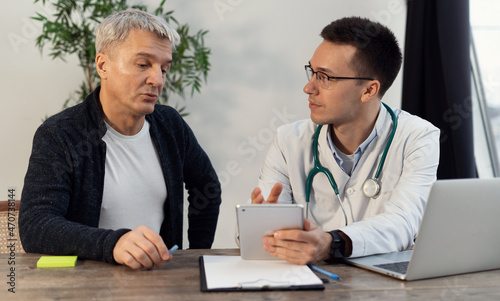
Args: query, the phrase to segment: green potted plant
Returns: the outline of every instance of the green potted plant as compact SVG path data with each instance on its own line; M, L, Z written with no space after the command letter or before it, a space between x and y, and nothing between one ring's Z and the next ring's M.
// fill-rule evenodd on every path
M65 101L63 108L83 101L87 95L93 91L99 83L99 77L95 69L95 30L98 24L111 13L131 8L147 11L147 5L129 5L126 0L60 0L50 1L42 0L42 4L50 3L55 11L51 17L38 13L32 18L43 23L42 33L36 38L36 45L41 51L46 47L50 48L50 57L65 61L65 57L72 54L77 54L80 65L84 72L85 78L79 88ZM164 12L165 0L163 0L154 11L155 15L160 16L175 27L180 36L181 40L173 53L173 60L161 97L158 102L162 104L168 104L169 96L173 94L185 97L185 93L190 90L191 96L196 92L200 92L202 81L206 81L210 65L209 59L210 49L206 47L204 38L209 31L200 29L196 34L190 35L188 24L180 24L173 16L173 11ZM186 115L185 106L175 107L181 114ZM36 4L41 0L35 0Z

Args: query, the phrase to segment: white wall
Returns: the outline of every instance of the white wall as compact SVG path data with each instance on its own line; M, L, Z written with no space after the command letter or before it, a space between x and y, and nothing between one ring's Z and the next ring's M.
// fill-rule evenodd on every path
M309 112L307 98L302 89L306 82L304 67L321 41L319 34L324 26L337 18L354 15L372 18L386 25L393 30L403 47L406 16L406 0L354 0L350 1L334 0L298 1L281 0L169 0L167 4L177 20L190 25L193 32L202 28L210 30L206 42L212 50L211 60L212 68L201 94L185 100L190 114L186 119L211 158L223 185L223 200L214 247L218 248L235 247L234 238L235 219L234 206L247 200L256 183L260 167L277 126L300 119L308 118ZM0 82L2 93L0 119L2 123L0 134L2 141L0 153L0 199L7 199L7 188L15 187L19 198L30 153L33 134L44 117L58 112L67 96L77 88L83 77L74 57L68 58L67 63L51 60L46 50L42 56L34 46L34 38L41 33L40 25L28 18L45 9L31 1L7 1L2 3L0 35L2 39L0 46L1 67ZM395 108L400 106L401 72L384 100ZM141 1L155 8L160 1Z

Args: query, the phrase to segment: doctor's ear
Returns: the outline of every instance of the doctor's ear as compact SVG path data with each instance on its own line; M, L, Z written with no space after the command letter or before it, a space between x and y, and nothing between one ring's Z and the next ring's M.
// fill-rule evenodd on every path
M380 89L380 82L377 80L372 80L368 82L365 87L366 87L362 95L361 101L366 102L367 102L376 97L377 96Z

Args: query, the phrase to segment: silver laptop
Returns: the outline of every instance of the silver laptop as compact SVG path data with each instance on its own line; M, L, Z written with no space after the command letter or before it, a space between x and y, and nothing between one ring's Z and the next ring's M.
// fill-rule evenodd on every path
M404 280L414 280L495 269L500 268L500 241L499 237L500 229L500 178L493 179L475 179L441 180L434 183L431 189L420 227L418 237L412 250L401 252L347 259L348 263Z

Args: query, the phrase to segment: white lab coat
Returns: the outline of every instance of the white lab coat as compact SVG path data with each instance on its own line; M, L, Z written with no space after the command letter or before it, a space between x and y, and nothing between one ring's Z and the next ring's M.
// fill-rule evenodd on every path
M325 231L339 229L351 238L353 245L352 257L364 256L373 254L400 251L412 246L417 233L431 185L435 180L439 159L439 141L440 131L427 121L400 110L394 110L398 120L397 129L380 176L381 188L380 194L374 198L368 198L364 196L361 189L364 181L374 176L389 135L392 129L391 115L382 105L375 125L377 134L365 150L351 176L347 175L336 162L327 140L327 125L322 128L319 136L318 157L321 164L330 170L337 184L347 215L349 225L345 226L344 215L332 188L324 174L319 173L314 177L309 204L309 219ZM306 205L306 177L314 165L312 150L314 135L317 125L310 120L304 120L279 127L274 141L266 157L258 182L265 199L276 182L281 182L285 188L279 199L279 203L296 203Z

